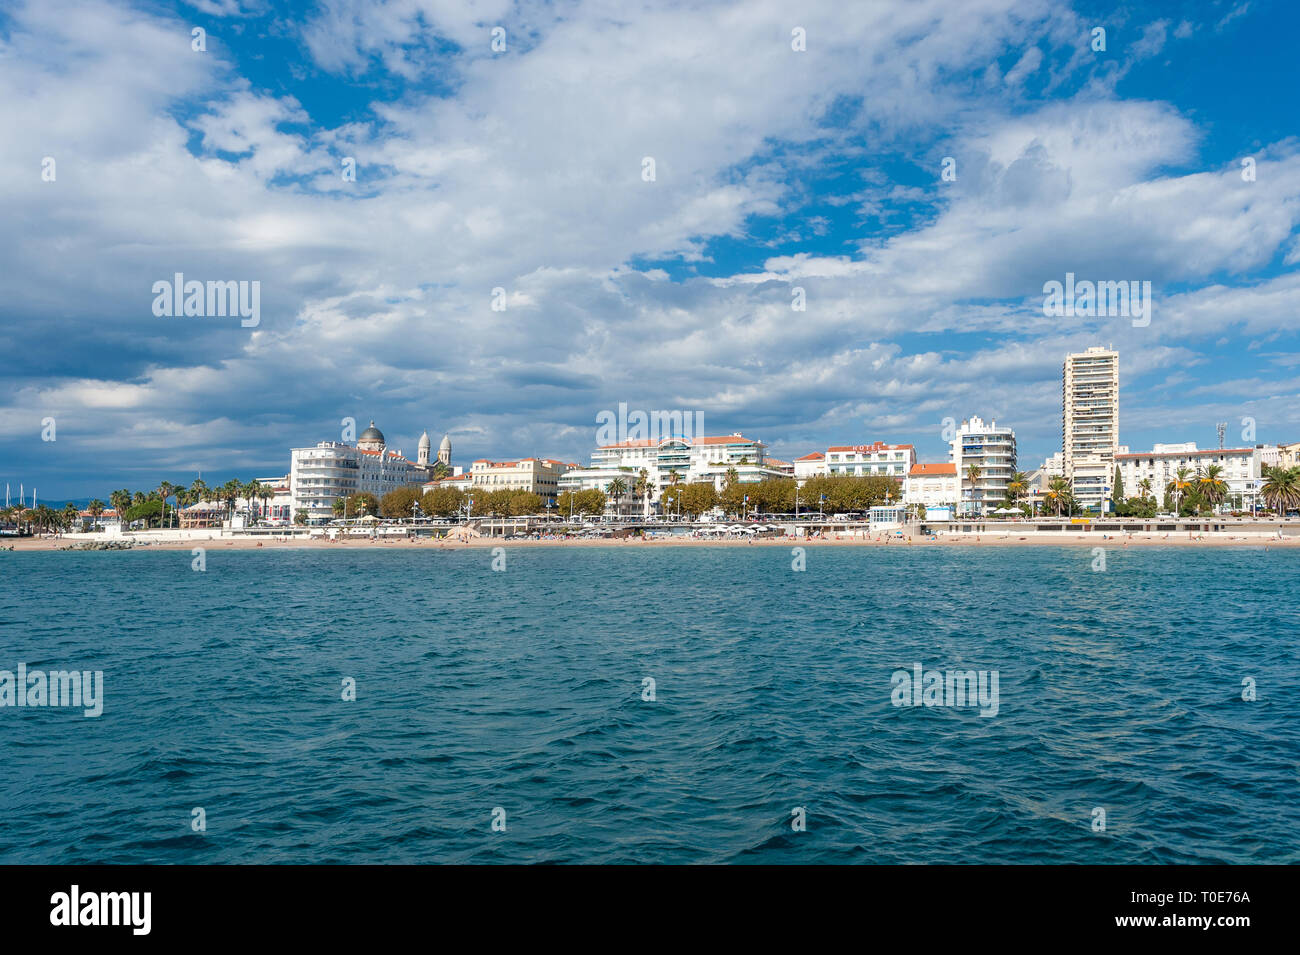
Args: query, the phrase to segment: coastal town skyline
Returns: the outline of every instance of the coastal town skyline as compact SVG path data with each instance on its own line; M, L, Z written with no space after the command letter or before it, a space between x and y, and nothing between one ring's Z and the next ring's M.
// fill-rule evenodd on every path
M997 923L1010 938L1164 936L1169 927L1239 943L1281 921L1274 872L1300 862L1293 586L1300 543L1300 142L1290 89L1300 88L1300 4L1291 0L868 0L670 0L8 0L0 6L0 566L6 652L0 660L0 856L14 884L1 908L14 937L218 937L346 940L422 924L431 894L409 871L465 882L465 866L798 866L909 866L880 899L893 922ZM614 890L624 914L657 926L671 901Z

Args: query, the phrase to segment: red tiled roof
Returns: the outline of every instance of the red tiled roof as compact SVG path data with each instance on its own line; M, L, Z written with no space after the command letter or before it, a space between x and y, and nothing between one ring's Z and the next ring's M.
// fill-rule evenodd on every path
M952 463L916 463L909 471L909 476L935 476L956 475L956 465Z
M796 461L807 461L820 460L824 459L824 452L814 452L797 458Z

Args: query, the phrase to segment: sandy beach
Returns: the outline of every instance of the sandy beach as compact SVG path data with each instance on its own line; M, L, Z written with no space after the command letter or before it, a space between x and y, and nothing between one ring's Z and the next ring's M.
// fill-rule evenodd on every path
M1155 546L1300 548L1300 536L1284 538L1228 533L1079 534L1011 533L956 534L941 535L936 538L901 538L878 534L859 538L846 535L805 538L791 537L698 539L686 537L630 538L545 538L541 539L477 537L461 538L351 537L332 541L324 538L179 538L134 540L132 549L164 550L221 549L328 550L367 549L437 549L448 550L500 547L613 547L617 548L748 547L842 546L847 547L1039 547L1068 546L1099 547ZM0 543L0 550L29 551L60 551L94 539L67 537L11 538ZM129 536L116 540L133 541Z

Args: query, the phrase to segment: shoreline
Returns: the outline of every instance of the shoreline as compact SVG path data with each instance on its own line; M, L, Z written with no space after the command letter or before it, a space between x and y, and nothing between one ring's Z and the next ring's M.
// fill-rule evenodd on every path
M1090 533L1049 536L1042 534L988 533L941 536L937 538L892 538L882 535L859 537L838 536L807 538L796 537L695 539L685 538L506 539L498 537L472 537L465 539L408 538L302 539L207 538L203 537L134 540L124 537L111 540L135 545L120 550L152 550L189 551L195 548L210 550L340 550L363 549L396 550L454 550L480 548L553 547L669 548L686 547L876 547L941 549L955 547L1161 547L1243 547L1300 548L1300 536L1280 538L1264 536L1205 533L1195 536L1170 532L1166 534L1105 535ZM0 551L25 552L104 552L76 545L100 542L81 538L17 538L0 542Z

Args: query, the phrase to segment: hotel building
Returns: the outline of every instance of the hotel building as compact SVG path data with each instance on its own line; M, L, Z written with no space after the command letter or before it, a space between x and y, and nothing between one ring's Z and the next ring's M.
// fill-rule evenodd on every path
M1062 458L1065 478L1070 481L1074 496L1082 506L1103 511L1108 509L1116 456L1119 452L1119 358L1117 351L1095 346L1082 352L1066 354L1062 375L1063 414L1062 425Z
M980 417L972 417L962 422L950 444L949 462L954 468L962 490L959 505L961 514L984 514L1001 506L1006 497L1006 489L1016 472L1017 458L1015 433L1012 429L998 427L995 420L985 423ZM978 476L973 485L968 476L968 470L972 464L980 467Z
M558 479L559 492L593 489L604 490L613 479L620 478L631 487L644 469L653 488L652 499L657 500L663 489L674 483L684 483L711 482L720 490L729 470L734 470L740 483L754 483L767 479L789 476L766 463L766 447L762 442L734 433L726 436L674 437L658 440L631 440L597 448L593 453L590 467L569 469Z
M825 452L814 452L795 459L793 473L800 486L810 477L821 476L889 476L903 482L915 463L915 448L909 444L887 444L878 441L870 445L840 446L829 447Z
M549 459L526 458L517 461L495 462L482 459L473 462L469 473L471 488L488 491L507 490L520 490L537 494L542 497L544 506L553 506L558 492L559 479L570 467L567 463Z
M309 523L326 522L334 517L333 506L335 501L357 493L369 493L379 498L396 489L429 481L432 468L430 458L431 444L427 432L421 437L417 462L408 461L400 452L387 450L385 436L372 422L361 434L355 446L338 442L322 442L310 448L298 448L291 451L290 491L293 512L306 511ZM450 458L450 440L445 436L437 458L446 465Z
M1221 479L1228 485L1227 498L1241 497L1247 506L1255 494L1261 477L1261 448L1198 450L1194 442L1174 444L1156 444L1151 451L1139 453L1119 453L1116 458L1126 497L1140 496L1139 483L1145 479L1150 481L1152 494L1162 502L1165 489L1181 467L1193 476L1201 474L1212 464L1222 467Z

